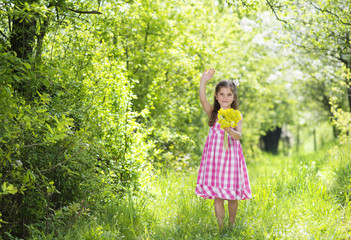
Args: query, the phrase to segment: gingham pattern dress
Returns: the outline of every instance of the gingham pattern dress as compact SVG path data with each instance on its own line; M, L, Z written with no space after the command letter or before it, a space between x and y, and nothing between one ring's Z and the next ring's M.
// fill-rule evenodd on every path
M242 150L241 145L239 140L234 140L228 133L228 148L226 151L223 147L224 130L220 129L220 125L217 121L210 129L205 145L201 161L195 193L200 196L207 199L220 198L230 200L243 200L252 198L248 175L245 161Z

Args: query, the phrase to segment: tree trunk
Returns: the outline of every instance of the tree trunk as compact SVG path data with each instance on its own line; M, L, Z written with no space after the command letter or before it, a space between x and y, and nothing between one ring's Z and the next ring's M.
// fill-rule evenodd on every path
M348 96L349 110L351 113L351 79L346 79L346 82L348 86L347 91ZM346 73L351 72L351 58L346 59L342 59L343 63L346 65L347 71ZM348 75L347 73L346 75Z
M41 57L43 44L43 41L47 31L47 29L49 25L49 20L50 16L46 16L40 25L40 33L37 38L36 56L36 60L39 61L41 61Z
M17 57L18 57L24 60L28 60L32 56L36 33L36 25L37 23L34 17L28 18L20 16L15 16L12 22L12 27L10 37L11 50L17 53ZM24 6L22 4L16 5L21 10Z
M274 130L266 132L266 135L261 137L263 141L264 145L263 150L271 153L276 154L278 153L278 146L281 135L281 131L282 131L281 127L276 127Z
M347 90L348 96L349 108L350 113L351 111L351 87L348 87ZM351 81L347 82L350 86L350 82Z
M300 125L298 125L297 128L296 143L296 152L298 153L299 152L300 140Z

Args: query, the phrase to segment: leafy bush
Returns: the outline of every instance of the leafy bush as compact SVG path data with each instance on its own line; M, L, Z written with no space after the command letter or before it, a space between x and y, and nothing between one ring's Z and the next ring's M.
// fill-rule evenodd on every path
M51 214L53 209L57 209L71 202L81 198L84 190L80 188L79 183L94 174L94 167L97 157L86 155L91 149L86 143L86 133L82 130L75 130L76 126L73 118L68 117L69 113L65 110L57 112L57 95L51 94L55 87L45 86L40 79L52 77L44 67L34 68L33 62L25 62L10 53L2 53L0 57L1 87L1 116L0 122L2 131L0 137L0 152L1 166L0 175L3 187L0 202L2 218L6 222L1 229L1 234L7 231L16 236L24 236L26 231L24 226L42 219Z
M333 191L338 201L344 204L349 203L351 196L351 112L346 112L341 109L336 107L336 103L337 99L333 98L332 97L331 102L333 106L332 113L333 111L333 123L337 128L340 132L339 139L340 146L335 148L331 152L331 158L334 163L334 167L333 170L334 174Z
M55 212L84 201L84 206L92 207L97 201L104 201L124 193L125 189L137 187L142 159L145 155L132 149L145 150L142 143L133 148L129 147L139 140L132 137L135 126L134 116L130 110L130 90L121 91L120 85L126 86L127 79L119 72L118 61L98 65L99 69L91 69L95 61L100 61L105 55L98 55L84 68L80 68L81 74L89 73L95 77L82 81L81 75L66 75L71 63L66 65L54 59L50 66L22 60L10 53L1 53L0 60L1 85L0 89L1 99L0 120L1 131L0 140L0 174L2 189L0 193L1 219L2 226L0 233L24 238L28 234L26 226L33 224L41 231L48 231L55 226L50 223L55 220ZM46 85L39 79L50 79L50 83ZM100 79L99 84L94 84L92 79ZM69 219L61 221L65 224L69 224Z

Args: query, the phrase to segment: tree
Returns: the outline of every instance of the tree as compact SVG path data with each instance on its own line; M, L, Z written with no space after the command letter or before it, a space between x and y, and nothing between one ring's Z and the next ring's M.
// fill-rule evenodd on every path
M312 0L292 2L284 1L273 1L267 0L266 2L278 19L283 22L286 28L291 33L292 43L304 49L309 53L317 53L321 59L329 56L344 64L346 71L350 71L351 67L351 56L350 33L351 20L350 11L351 1L328 1ZM344 79L347 92L349 111L351 111L351 84L348 78Z
M320 111L328 113L330 117L333 112L329 100L332 96L336 96L339 100L339 106L343 107L344 103L344 99L348 101L349 109L351 110L350 88L351 84L349 78L339 79L343 74L339 74L343 64L345 67L345 73L350 72L350 43L349 36L350 16L348 13L350 9L350 1L314 1L310 0L300 1L282 1L266 0L264 1L227 1L232 6L239 6L239 8L246 10L256 10L263 2L271 11L277 20L281 22L284 27L286 33L289 33L290 40L285 38L281 43L291 44L295 50L297 56L293 64L304 74L304 79L299 84L299 92L306 93L299 97L306 100L304 105L300 105L300 109L310 106L309 111ZM334 89L347 88L347 94L340 95L340 92ZM320 117L327 114L316 113L316 117ZM334 126L334 133L337 134L336 128ZM317 62L319 67L315 68Z

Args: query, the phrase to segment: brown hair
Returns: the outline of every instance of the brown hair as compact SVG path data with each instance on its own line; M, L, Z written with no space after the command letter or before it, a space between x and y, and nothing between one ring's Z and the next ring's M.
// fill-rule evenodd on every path
M210 117L208 123L209 126L213 126L215 123L217 118L218 112L219 108L220 110L220 105L217 99L216 98L217 93L219 92L221 88L226 87L230 89L233 92L234 96L234 100L231 105L231 108L238 110L239 105L238 104L237 88L233 82L234 81L226 80L222 80L216 85L215 92L213 109Z

